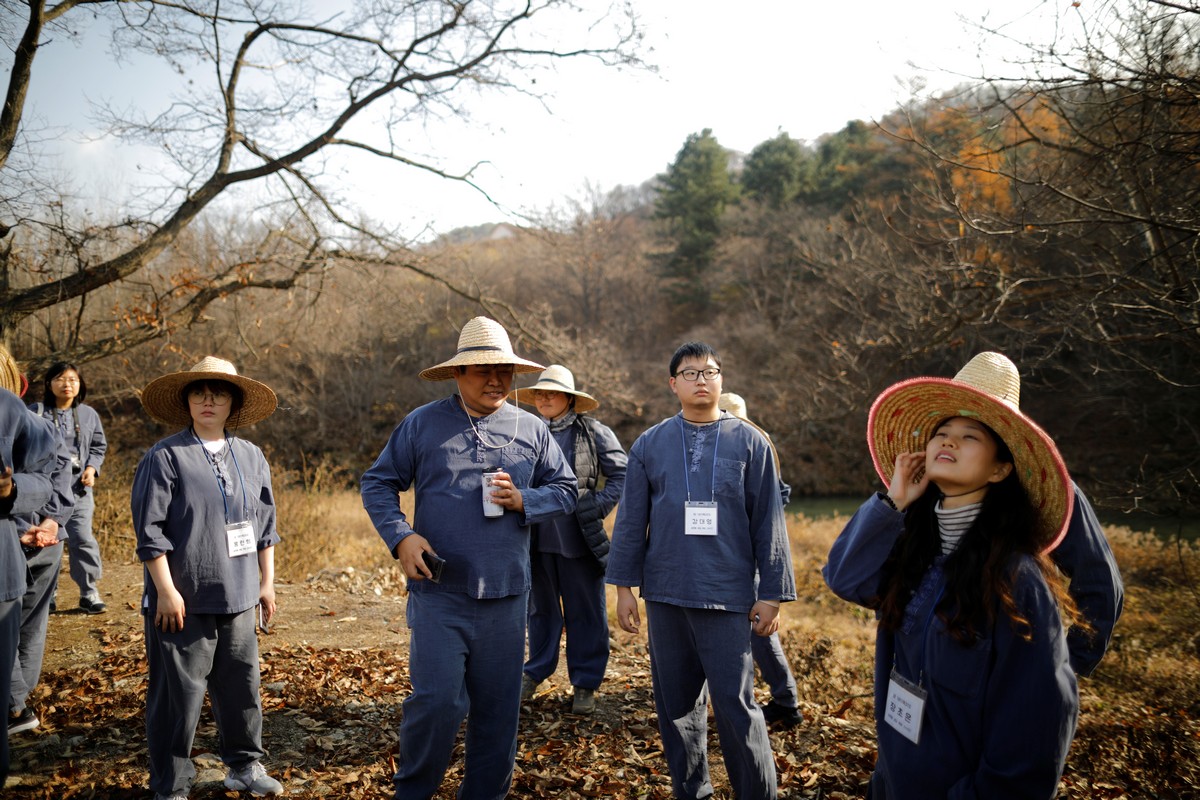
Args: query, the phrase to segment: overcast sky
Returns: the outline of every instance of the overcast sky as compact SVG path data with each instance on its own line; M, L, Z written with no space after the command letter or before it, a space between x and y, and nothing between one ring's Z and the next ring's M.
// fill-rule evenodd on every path
M880 0L815 4L801 0L755 0L737 4L722 0L641 0L637 6L646 37L646 59L659 67L658 74L606 69L590 64L571 65L560 73L561 84L544 87L552 93L549 113L524 98L497 99L472 108L473 124L431 130L432 150L471 156L457 164L487 159L476 177L498 204L513 213L541 210L564 199L583 197L586 184L603 189L638 184L667 169L688 135L710 127L722 145L745 152L781 131L806 142L840 129L851 119L877 119L911 96L915 85L927 92L952 86L1014 56L992 42L981 54L982 36L971 24L986 19L991 26L1014 23L1026 38L1051 38L1056 8L1071 4L1031 0L924 0L919 4ZM438 231L507 218L470 188L414 173L353 162L346 166L344 185L371 216L398 224L414 235L428 225ZM30 102L40 116L53 123L77 122L91 97L135 101L147 78L144 70L120 68L104 55L104 42L90 41L82 48L61 41L41 53ZM66 137L54 157L100 197L111 198L112 186L124 185L134 157L104 141L81 145Z

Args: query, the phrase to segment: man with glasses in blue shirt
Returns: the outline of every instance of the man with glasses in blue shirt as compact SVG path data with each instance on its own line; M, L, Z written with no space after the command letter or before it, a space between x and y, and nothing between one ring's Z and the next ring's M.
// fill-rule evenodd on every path
M723 755L733 795L744 798L776 798L777 781L766 723L754 695L750 636L769 636L778 629L779 603L795 599L795 588L776 466L768 442L757 430L717 406L722 387L721 361L713 348L701 341L683 344L669 362L669 385L682 410L642 434L630 449L625 485L614 530L606 581L617 587L617 622L624 631L638 633L642 622L632 587L640 587L646 607L655 706L674 793L677 798L704 798L713 795L707 761L707 700L712 700Z

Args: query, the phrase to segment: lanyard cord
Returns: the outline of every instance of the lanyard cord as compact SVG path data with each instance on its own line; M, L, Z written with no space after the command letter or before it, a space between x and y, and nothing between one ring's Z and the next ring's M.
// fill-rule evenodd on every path
M685 486L687 494L687 502L691 502L689 467L689 460L687 450L686 428L682 418L682 411L677 417L681 434L684 459L683 463L685 480ZM716 420L716 434L714 446L713 467L711 476L710 499L715 501L715 478L720 431L720 423L724 416L722 411L722 416Z
M222 497L224 509L224 518L229 524L229 508L224 483L216 467L214 459L210 456L203 442L195 432L193 427L189 429L195 440L200 446L213 473ZM244 478L230 439L226 432L225 442L235 466L238 476L243 498L243 506L242 506L244 521L248 521L249 513L248 500L246 494Z
M502 449L513 443L519 434L519 414L514 421L514 433L508 442L500 445L492 445L486 442L474 424L471 414L468 411L460 395L456 395L462 408L475 435L476 441L486 449Z

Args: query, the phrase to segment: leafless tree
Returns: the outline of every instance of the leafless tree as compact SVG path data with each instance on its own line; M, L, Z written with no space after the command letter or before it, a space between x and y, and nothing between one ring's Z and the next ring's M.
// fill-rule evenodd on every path
M186 230L217 209L259 219L246 260L199 265L195 272L174 275L143 306L115 311L116 332L77 328L52 345L56 355L84 361L122 351L199 320L212 300L246 290L285 290L332 267L352 244L373 243L355 258L383 252L389 262L414 265L397 230L366 219L336 191L327 160L344 153L356 153L474 186L474 165L461 156L434 160L409 146L413 131L434 118L468 119L473 98L487 92L516 92L540 99L539 71L564 58L589 58L608 66L637 64L638 29L631 9L618 4L592 11L568 0L399 0L349 5L320 19L302 9L327 6L262 0L203 0L119 2L115 0L0 1L7 22L0 29L13 57L0 125L0 337L6 337L32 315L48 309L85 318L86 299L97 290L171 262L170 251ZM111 134L156 148L164 159L161 185L147 188L126 212L104 220L82 213L49 165L40 160L39 134L24 127L24 113L43 48L62 45L83 21L111 30L113 53L147 53L170 64L180 75L176 93L134 111L100 107L96 113Z
M922 220L950 246L951 263L989 289L988 322L995 336L1017 344L1027 357L1033 407L1056 421L1055 434L1087 459L1077 459L1075 468L1122 478L1109 489L1129 508L1152 496L1159 510L1195 512L1200 506L1200 432L1194 411L1200 404L1200 99L1200 5L1162 0L1108 0L1065 10L1057 39L1029 45L1025 80L989 78L890 128L934 159L939 176ZM943 136L947 118L974 120L953 136Z

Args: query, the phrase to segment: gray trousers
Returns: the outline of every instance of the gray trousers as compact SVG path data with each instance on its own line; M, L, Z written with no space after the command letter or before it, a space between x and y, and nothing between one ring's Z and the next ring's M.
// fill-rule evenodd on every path
M29 581L21 603L20 638L16 661L11 682L9 706L10 711L20 711L25 708L28 697L39 682L42 668L50 609L55 596L63 548L62 542L55 545L39 549L27 558L26 564L29 571Z
M154 626L155 608L143 608L145 637L149 670L146 706L146 730L149 759L149 790L165 795L190 790L196 774L190 755L206 692L210 701L219 736L219 754L225 765L238 770L263 757L259 654L255 625L255 608L231 615L187 614L182 632L166 633Z
M69 571L72 579L79 588L81 599L100 600L97 585L102 576L102 567L100 549L92 529L92 525L95 505L92 490L88 489L83 495L76 495L72 514L66 525L68 537L69 563Z
M723 757L734 796L746 800L774 800L778 793L775 765L765 720L753 694L753 666L750 641L752 625L744 613L683 607L659 602L646 601L653 690L660 732L675 797L687 800L699 800L713 795L707 760L707 704L711 697Z

